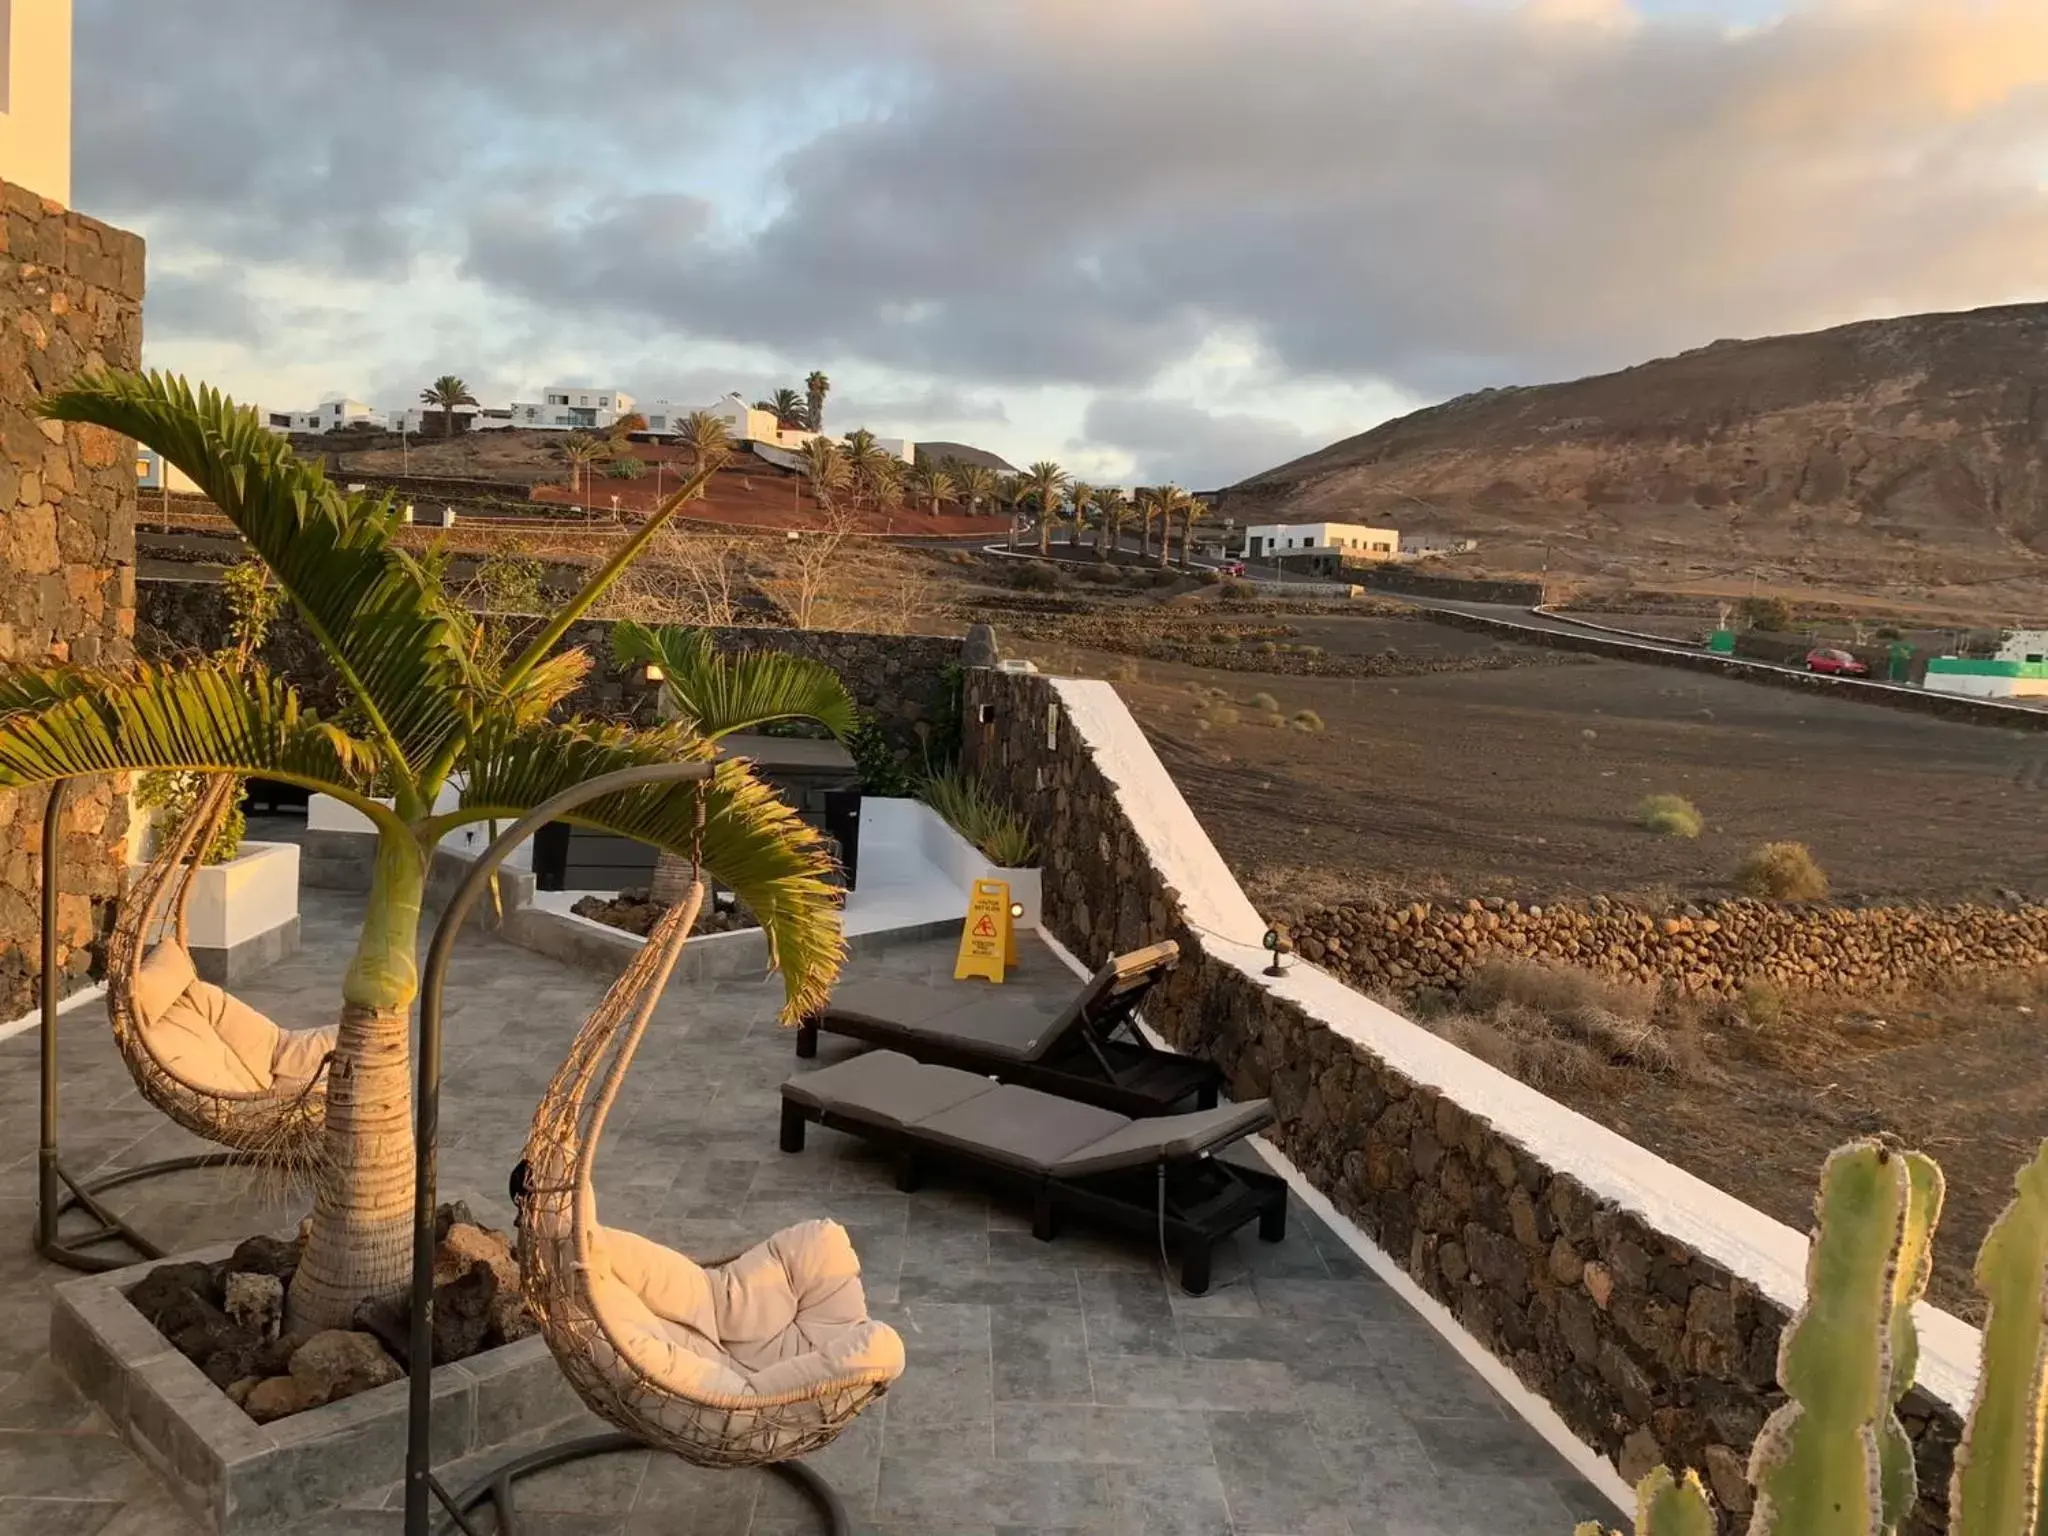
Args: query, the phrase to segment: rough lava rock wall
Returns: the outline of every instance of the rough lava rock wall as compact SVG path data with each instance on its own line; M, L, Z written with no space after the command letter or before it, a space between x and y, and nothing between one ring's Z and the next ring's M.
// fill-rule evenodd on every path
M902 746L914 747L919 726L933 721L941 708L948 669L962 663L963 638L748 627L709 630L721 651L774 650L820 659L838 671L859 704L872 711ZM162 659L220 648L227 641L229 617L223 589L215 583L152 578L139 583L138 645L145 656ZM565 703L564 712L608 719L651 721L656 689L611 662L610 621L588 620L571 627L563 645L587 649L596 662L584 683ZM289 610L274 627L261 659L294 683L312 706L330 714L340 701L330 666Z
M0 182L0 494L0 662L122 663L131 656L134 630L135 464L131 443L101 429L45 422L32 413L36 401L93 368L140 366L145 252L140 239ZM59 903L59 956L69 982L95 969L123 872L127 798L113 779L99 778L71 790ZM39 971L40 893L44 793L0 793L0 1020L19 1016L33 1005Z
M1307 966L1277 983L1261 978L1255 915L1132 725L1113 779L1072 719L1089 685L975 669L966 678L966 759L1028 817L1043 853L1045 923L1086 963L1169 937L1180 942L1184 960L1145 1015L1176 1047L1222 1064L1234 1099L1270 1097L1279 1116L1271 1141L1426 1292L1632 1482L1655 1463L1698 1467L1714 1488L1725 1532L1747 1524L1746 1451L1781 1396L1775 1385L1776 1344L1798 1290L1803 1247L1795 1234L1590 1121L1487 1068ZM1960 1424L1953 1403L1966 1400L1976 1335L1958 1320L1922 1309L1922 1382L1903 1407L1918 1449L1923 1499L1905 1527L1918 1536L1944 1530L1943 1493ZM1090 705L1108 719L1114 699Z
M1474 967L1490 959L1519 957L1574 965L1627 980L1674 983L1685 994L1730 994L1753 980L1790 988L1865 991L1926 984L1964 972L2027 969L2048 965L2048 907L2028 904L2006 908L1974 903L1932 907L1844 907L1735 899L1655 912L1606 899L1545 906L1487 897L1460 902L1359 902L1315 909L1284 925L1302 956L1364 989L1460 985Z

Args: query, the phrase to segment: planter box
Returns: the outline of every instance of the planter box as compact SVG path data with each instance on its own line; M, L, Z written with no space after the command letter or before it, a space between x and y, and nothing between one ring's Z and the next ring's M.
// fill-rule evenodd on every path
M402 1482L409 1385L405 1380L262 1426L255 1423L130 1305L124 1293L159 1263L225 1259L232 1244L58 1284L52 1296L50 1351L55 1364L169 1486L179 1502L215 1536L267 1536ZM541 1338L536 1336L434 1371L433 1461L440 1468L466 1456L505 1448L522 1436L578 1418L584 1412Z
M1035 930L1042 926L1042 874L1039 868L1007 868L994 866L989 859L933 810L915 801L919 831L926 857L965 890L970 890L975 879L1000 879L1008 884L1012 900L1025 909L1017 924L1019 930Z
M200 977L217 985L230 986L297 952L300 938L298 902L301 852L296 844L245 841L236 858L223 864L203 866L197 871L188 911L188 944ZM141 873L140 867L130 866L131 881Z

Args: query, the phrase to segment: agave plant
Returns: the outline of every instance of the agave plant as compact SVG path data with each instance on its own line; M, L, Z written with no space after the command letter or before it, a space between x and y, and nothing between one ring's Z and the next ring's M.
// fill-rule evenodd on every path
M85 774L172 769L252 775L294 783L336 797L370 819L376 835L373 881L354 955L341 984L339 1037L328 1080L323 1154L309 1241L288 1301L292 1328L348 1327L360 1302L403 1290L407 1278L413 1167L408 1014L416 990L422 895L432 853L449 832L470 823L514 819L559 791L615 768L709 754L704 737L684 721L648 733L550 716L590 665L581 651L554 652L566 633L711 474L700 467L523 646L497 655L429 570L395 545L392 502L343 493L222 394L163 375L97 375L42 402L47 417L96 424L142 441L191 477L265 565L330 664L349 705L340 719L320 719L260 664L237 659L106 669L51 665L0 668L0 789L37 785ZM822 1000L842 954L826 843L740 764L724 765L703 793L702 861L711 876L735 891L761 921L793 1017ZM575 820L681 853L696 843L697 790L683 786L632 791L584 806Z
M776 651L720 655L702 630L672 624L653 628L626 621L613 629L614 656L622 666L652 665L660 670L665 697L673 719L705 742L779 721L809 719L823 725L837 741L850 742L859 726L856 704L837 672L822 662ZM649 899L666 904L679 900L689 884L689 862L676 853L658 852Z

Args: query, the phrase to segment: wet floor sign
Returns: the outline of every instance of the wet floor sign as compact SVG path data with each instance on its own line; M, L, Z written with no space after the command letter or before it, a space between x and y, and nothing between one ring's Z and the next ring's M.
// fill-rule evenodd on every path
M1011 904L1007 882L994 880L977 880L973 886L956 961L955 980L980 976L998 984L1004 980L1005 966L1015 966L1017 959Z

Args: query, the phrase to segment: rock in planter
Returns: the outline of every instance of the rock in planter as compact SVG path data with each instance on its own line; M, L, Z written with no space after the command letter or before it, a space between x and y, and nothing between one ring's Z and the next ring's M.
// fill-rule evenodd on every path
M300 1408L318 1406L337 1401L400 1379L404 1373L375 1338L365 1333L329 1329L311 1336L291 1358L289 1379L304 1398ZM268 1385L268 1381L251 1393L253 1403Z
M537 1332L537 1326L520 1292L501 1289L491 1303L488 1331L485 1338L485 1347L492 1348L516 1342Z
M224 1272L229 1275L250 1274L273 1276L287 1287L298 1266L302 1252L302 1243L257 1235L246 1240L237 1247L226 1262Z
M499 1292L497 1279L489 1263L479 1261L458 1278L435 1287L433 1294L433 1359L437 1366L463 1359L480 1351L491 1325L492 1306Z
M520 1285L520 1270L508 1238L501 1232L464 1222L450 1224L437 1249L434 1278L437 1286L464 1276L476 1262L486 1263L495 1275L499 1292L518 1292Z
M285 1285L275 1273L230 1273L225 1280L226 1313L230 1320L263 1340L275 1339L281 1330L285 1301Z
M182 1323L219 1311L223 1298L215 1268L204 1263L184 1262L157 1266L128 1292L128 1300L150 1322L166 1335L176 1330Z
M260 1380L248 1391L242 1403L243 1411L257 1423L266 1423L299 1412L316 1405L306 1397L305 1391L295 1379L288 1375Z

